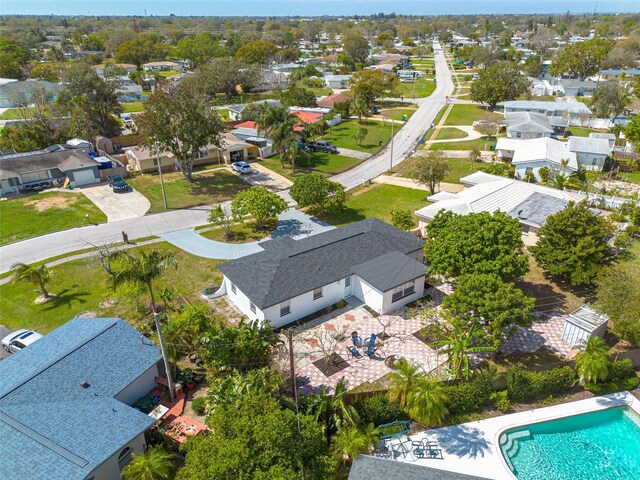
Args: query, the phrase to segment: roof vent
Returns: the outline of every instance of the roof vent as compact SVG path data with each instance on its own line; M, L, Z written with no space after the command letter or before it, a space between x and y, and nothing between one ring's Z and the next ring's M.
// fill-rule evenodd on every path
M80 383L80 386L85 389L89 387L91 385L86 381L84 381Z

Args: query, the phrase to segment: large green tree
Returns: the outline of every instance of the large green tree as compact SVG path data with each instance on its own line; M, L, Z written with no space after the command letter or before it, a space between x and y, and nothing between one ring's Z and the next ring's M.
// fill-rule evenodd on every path
M368 108L378 98L385 96L392 96L399 83L398 77L392 73L379 70L362 70L355 73L350 77L348 82L352 92L357 97L362 97L366 102Z
M319 173L311 173L296 178L296 179L290 190L291 197L297 202L300 207L311 207L320 214L324 214L327 211L334 211L343 209L346 195L344 188L340 183L331 181Z
M412 178L420 184L425 185L429 190L432 195L436 192L437 186L445 179L450 168L449 162L444 157L444 152L441 150L429 150L426 155L421 155L416 157L414 162L411 167L409 174Z
M195 82L202 91L208 95L214 96L218 93L223 93L228 97L232 97L239 94L241 91L245 92L250 90L255 86L258 75L258 71L254 66L250 66L243 62L230 57L222 57L212 59L198 68L196 72Z
M540 230L537 244L530 249L534 257L540 266L551 275L562 277L575 286L593 284L602 269L610 259L610 250L607 244L607 240L612 231L610 223L605 219L591 210L586 203L576 204L572 202L563 210L548 217L546 223Z
M150 62L163 60L167 55L170 47L164 43L162 37L156 34L148 33L143 33L132 39L121 44L115 51L115 58L117 62L124 63L130 63L141 69L142 64Z
M269 63L275 56L278 51L277 46L270 42L262 40L255 40L245 44L238 49L235 55L235 58L248 64L252 64L263 65Z
M625 138L632 143L636 152L640 154L640 115L636 115L628 122L624 129Z
M188 59L196 66L200 65L215 57L222 57L228 55L228 49L221 42L219 37L208 32L204 32L191 36L187 36L180 39L175 49L175 56L182 59Z
M354 63L365 63L368 58L370 49L369 42L360 34L356 32L349 32L342 37L344 53L351 58Z
M640 268L635 266L634 262L621 262L606 269L597 281L597 308L610 317L608 327L613 333L637 347L640 346Z
M479 72L479 77L471 84L470 96L472 100L486 104L493 110L499 102L514 100L526 92L529 87L529 81L519 71L517 66L509 62L498 61L492 64L485 69Z
M286 201L281 197L275 193L270 192L264 186L254 186L237 194L232 201L231 208L234 213L237 217L246 216L254 217L257 228L264 228L265 222L269 219L273 218L287 210L288 206Z
M609 52L613 47L614 43L603 38L595 38L584 41L565 45L557 56L553 61L549 71L552 75L557 76L567 75L577 77L582 80L597 73L601 66L602 62L606 59Z
M334 466L327 456L328 448L321 427L312 416L301 414L297 416L293 411L282 408L276 398L262 394L250 394L239 399L237 404L216 409L209 417L207 423L210 429L209 435L196 437L187 442L185 466L178 472L177 480L205 480L221 478L244 480L272 480L302 478L304 471L304 478L311 480L321 480L332 477Z
M505 213L498 211L493 214L485 212L460 215L442 210L427 226L427 239L424 249L431 273L454 277L470 273L495 274L507 281L523 275L528 271L528 259L524 252L519 222Z
M279 92L279 98L282 103L287 106L310 107L316 107L317 105L316 97L313 91L305 88L293 85Z
M221 147L221 135L225 126L216 110L212 109L206 96L196 86L193 82L183 81L178 84L156 89L149 97L145 104L145 112L137 117L137 122L142 132L142 145L152 151L156 149L169 152L175 157L177 166L189 183L193 182L192 174L194 161L198 156L200 150L210 145Z
M448 397L442 385L434 379L425 377L419 380L415 387L409 391L406 408L410 416L421 424L427 426L436 426L441 424L448 413L446 405Z
M14 39L3 37L0 40L0 77L6 78L19 79L23 78L26 68L31 57L31 52Z
M617 79L611 79L604 82L599 83L593 94L592 103L595 114L600 118L605 118L611 116L616 116L622 113L624 109L630 102L627 91L625 89Z

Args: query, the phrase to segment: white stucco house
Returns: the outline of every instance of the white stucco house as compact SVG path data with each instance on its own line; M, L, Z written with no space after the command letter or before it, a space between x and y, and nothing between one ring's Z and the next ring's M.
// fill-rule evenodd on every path
M157 420L132 407L137 400L153 389L161 372L161 353L154 344L121 319L105 318L75 318L48 334L31 345L0 362L0 435L0 478L43 480L117 480L134 454L142 454L147 449L144 433Z
M577 172L579 167L576 153L571 151L566 143L547 137L528 139L513 139L504 137L498 139L496 146L497 157L504 161L510 161L515 168L516 177L523 179L531 172L537 180L541 180L539 172L541 168L547 167L555 171L563 171L568 174Z
M423 240L407 233L375 218L365 220L299 240L286 237L260 243L264 251L230 261L219 266L224 276L221 290L236 307L251 320L267 321L275 328L282 327L336 303L340 300L354 297L380 314L388 313L422 297L424 292Z
M564 118L569 126L588 126L589 120L593 112L584 104L576 101L539 101L515 100L501 103L505 115L511 112L527 112L540 113L550 117L556 117L560 116Z
M606 158L611 154L613 149L608 138L588 137L579 137L573 136L569 138L568 145L569 150L576 154L578 165L588 170L601 170L604 166Z

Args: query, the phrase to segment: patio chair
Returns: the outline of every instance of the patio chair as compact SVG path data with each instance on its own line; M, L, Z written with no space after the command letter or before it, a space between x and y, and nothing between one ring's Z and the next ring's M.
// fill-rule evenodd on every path
M364 353L370 358L372 358L377 350L377 349L374 344L369 344L367 347L367 348Z
M362 356L358 350L355 346L348 346L347 348L350 354L355 358L361 358L361 356Z
M424 450L426 458L438 458L443 459L442 449L438 447L437 442L433 441L428 441L427 439L423 439L422 443L424 447Z
M362 340L357 331L355 331L351 333L351 338L353 345L357 348L359 348L363 346Z
M422 442L418 441L412 441L412 453L418 458L425 458L425 448Z
M377 338L377 337L375 333L372 333L370 337L367 340L367 345L370 346L375 346Z

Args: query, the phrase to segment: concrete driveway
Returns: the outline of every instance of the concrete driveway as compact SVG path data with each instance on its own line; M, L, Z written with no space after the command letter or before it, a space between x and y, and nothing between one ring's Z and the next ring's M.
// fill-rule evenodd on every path
M140 193L132 189L124 193L114 193L111 187L107 184L101 184L101 185L82 187L81 192L88 198L107 216L108 222L112 222L125 219L129 219L144 216L150 208L150 201Z
M3 338L13 332L13 330L9 329L6 327L2 325L0 325L0 338ZM3 349L5 348L0 347L0 360L5 358L11 355L10 353L5 350Z

